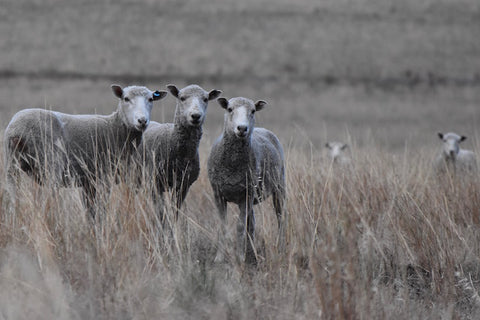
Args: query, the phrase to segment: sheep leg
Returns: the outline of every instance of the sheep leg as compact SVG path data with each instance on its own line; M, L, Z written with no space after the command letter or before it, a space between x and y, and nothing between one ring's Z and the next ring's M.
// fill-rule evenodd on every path
M14 214L15 213L16 205L16 197L19 180L19 174L18 170L15 170L13 163L10 163L10 164L7 170L7 191L9 199L10 212Z
M154 204L155 211L163 227L165 224L164 205L164 199L163 192L154 190L153 192L152 190L152 197Z
M214 191L214 197L216 206L218 210L219 215L222 221L222 224L225 225L226 221L227 206L227 202L224 197L222 197L218 191Z
M254 246L253 247L254 240L255 220L253 206L253 198L249 196L249 199L243 203L239 203L240 214L239 221L237 225L237 241L240 246L242 252L245 256L245 263L252 265L256 265L257 263Z
M217 192L214 193L215 203L218 210L219 215L221 219L221 225L222 223L221 230L221 235L225 240L226 230L226 221L227 205L227 201Z
M247 264L256 265L257 261L253 243L254 243L254 238L255 220L253 206L249 211L247 217L247 235L248 235L246 251L245 258L245 260Z
M162 172L156 171L160 169L154 169L155 173L154 177L154 183L155 187L151 189L151 193L155 212L163 227L165 227L166 220L165 217L165 203L164 194L166 187L164 186L168 186L167 176Z
M273 192L272 196L273 200L273 204L277 219L278 226L279 230L280 230L283 224L282 218L284 218L283 216L285 200L285 195L284 188L282 187L277 187Z
M83 187L82 198L83 202L87 209L89 213L89 215L93 223L95 220L96 215L95 206L96 194L96 190L95 186L91 182L85 181L83 181L82 186Z
M284 186L279 186L275 188L272 196L273 200L273 204L277 218L278 228L279 231L278 236L278 243L280 248L284 250L285 243L285 239L286 235L285 235L287 219L284 212L285 200L285 190Z
M179 189L178 187L177 189L174 196L175 206L175 219L177 222L178 218L178 215L181 207L186 197L189 188L186 186L182 185Z
M154 191L152 193L152 197L154 205L155 212L157 216L159 222L159 226L161 229L161 234L164 240L173 243L174 236L173 223L169 217L165 215L165 208L166 210L165 204L164 191Z
M216 206L218 210L219 215L221 219L221 226L218 232L217 238L218 238L218 248L214 261L218 263L225 262L225 258L224 253L225 249L219 244L226 244L226 221L227 205L227 201L221 196L220 196L218 192L214 192L214 197Z

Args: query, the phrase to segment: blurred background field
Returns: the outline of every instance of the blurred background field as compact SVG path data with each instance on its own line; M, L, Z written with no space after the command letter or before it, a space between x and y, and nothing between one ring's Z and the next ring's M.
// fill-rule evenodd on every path
M318 148L330 139L343 140L347 132L361 144L370 143L370 139L391 151L402 151L406 141L413 148L436 143L436 130L454 130L469 136L476 135L480 89L480 3L471 0L453 1L448 0L396 1L361 0L321 1L147 1L3 1L0 11L0 100L1 127L5 127L12 115L20 109L28 107L43 107L76 113L109 113L117 104L108 86L112 83L146 85L152 88L164 88L169 82L181 86L196 82L207 89L216 88L223 90L225 97L244 96L269 102L269 108L260 114L258 124L275 130L284 142L306 137ZM207 116L205 141L212 141L223 125L222 111L212 102ZM160 121L172 121L175 100L169 98L154 108L153 119Z

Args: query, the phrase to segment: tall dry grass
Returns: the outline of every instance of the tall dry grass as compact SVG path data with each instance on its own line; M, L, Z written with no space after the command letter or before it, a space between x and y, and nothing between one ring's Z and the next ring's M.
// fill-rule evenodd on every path
M250 268L237 260L234 249L236 208L229 205L227 239L218 241L219 222L205 170L208 150L201 148L202 171L199 179L192 187L177 223L172 220L173 213L167 200L167 224L172 231L164 233L154 211L149 182L139 189L128 176L108 191L106 187L98 201L103 209L101 223L91 224L76 188L55 189L39 186L28 179L22 179L15 215L8 208L4 178L1 182L0 279L0 316L6 319L141 319L146 318L193 319L389 319L465 319L476 318L480 308L478 292L480 244L479 239L480 183L477 175L464 179L437 179L432 173L429 152L393 156L375 148L354 150L354 167L345 169L333 168L314 150L298 146L289 146L286 153L288 198L287 209L287 245L283 251L277 245L277 225L270 200L257 207L256 247L259 263L258 268ZM219 249L225 255L225 261L214 262Z

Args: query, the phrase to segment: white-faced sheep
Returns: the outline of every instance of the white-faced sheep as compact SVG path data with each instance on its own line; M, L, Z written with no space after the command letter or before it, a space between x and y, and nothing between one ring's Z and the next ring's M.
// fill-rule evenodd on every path
M174 85L168 85L167 87L171 94L177 99L174 123L162 123L152 122L144 134L144 141L141 154L145 154L146 162L148 170L155 173L156 190L152 191L156 209L161 219L163 220L163 193L168 190L173 190L172 199L176 207L176 217L190 187L198 179L200 168L200 164L198 151L200 140L202 136L202 128L206 115L208 101L216 99L222 92L214 89L208 92L197 85L190 85L180 90Z
M328 150L328 154L330 159L333 164L337 164L341 166L345 166L351 163L351 159L350 158L346 153L348 146L347 144L339 142L329 142L325 144L325 146Z
M435 169L438 174L442 174L446 172L453 174L470 172L477 169L476 159L475 155L472 151L463 149L460 148L460 143L466 140L466 136L461 136L455 133L450 132L445 134L441 133L438 133L439 138L443 141L442 151L438 156L435 162Z
M49 181L58 186L68 186L72 184L83 187L83 197L91 215L95 216L94 205L97 181L109 170L114 170L121 160L128 159L132 154L141 141L142 135L149 123L153 101L159 100L166 96L167 92L163 91L152 91L145 87L139 86L130 86L123 89L117 85L112 85L113 94L119 98L117 110L109 115L74 115L41 109L25 109L15 114L6 129L4 137L7 177L11 198L15 199L17 181L19 170L23 171L34 178L38 183L43 184Z
M262 128L254 128L255 118L255 112L263 109L266 104L263 100L255 103L249 99L239 97L228 100L222 97L217 100L222 108L226 110L223 134L217 139L212 148L208 161L208 176L214 192L214 197L224 228L228 201L237 204L240 210L240 216L237 228L237 243L245 253L245 262L253 264L257 263L253 245L255 222L253 206L271 195L273 196L273 203L276 214L281 238L283 234L283 226L282 215L284 210L285 192L285 174L283 149L277 137L269 130Z

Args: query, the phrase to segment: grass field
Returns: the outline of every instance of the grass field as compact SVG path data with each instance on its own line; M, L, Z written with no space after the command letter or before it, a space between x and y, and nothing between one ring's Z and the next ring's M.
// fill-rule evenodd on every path
M228 207L229 238L219 242L217 215L205 170L210 146L223 128L223 113L215 101L210 104L200 151L203 171L189 193L179 223L173 223L173 239L160 234L148 190L138 190L127 182L116 185L102 198L107 209L102 224L90 226L76 188L50 191L24 179L15 216L7 211L3 163L0 163L0 318L9 319L185 319L391 319L479 319L480 244L480 184L478 174L461 180L436 180L430 166L439 146L437 131L455 131L468 137L464 147L477 150L480 145L478 127L480 96L480 3L472 0L422 0L232 1L99 1L8 0L0 6L0 126L2 132L15 112L26 107L39 107L74 113L110 113L117 105L109 87L111 83L147 85L150 89L164 89L166 84L184 85L196 82L206 89L220 88L226 97L241 96L265 100L270 104L257 115L257 124L277 133L286 150L288 202L287 246L283 251L278 248L275 216L269 201L256 208L258 268L254 270L235 260L234 243L236 208ZM349 141L356 168L344 172L331 168L323 156L323 145L330 140ZM153 120L165 122L173 119L174 99L169 97L154 106ZM213 262L218 250L228 257L224 263Z
M172 223L173 237L160 234L148 186L139 191L128 181L115 186L102 200L107 209L101 224L90 225L76 189L64 189L54 193L25 179L15 216L4 210L2 215L0 281L2 288L0 307L5 318L156 318L325 318L329 319L360 318L376 319L475 318L480 306L477 289L480 278L479 243L480 186L477 177L460 181L445 180L440 184L433 176L425 154L401 157L394 157L376 152L356 152L355 170L342 172L318 162L317 154L300 153L290 148L287 153L288 199L287 247L280 251L276 241L276 219L269 201L257 208L256 248L260 262L258 268L252 269L236 259L234 243L236 208L229 207L227 240L218 240L219 224L209 184L204 173L191 189L179 223ZM219 250L226 258L225 262L213 261Z

